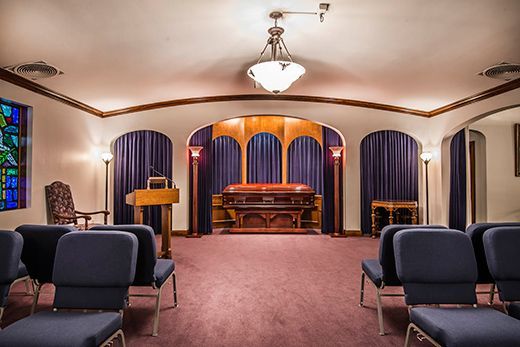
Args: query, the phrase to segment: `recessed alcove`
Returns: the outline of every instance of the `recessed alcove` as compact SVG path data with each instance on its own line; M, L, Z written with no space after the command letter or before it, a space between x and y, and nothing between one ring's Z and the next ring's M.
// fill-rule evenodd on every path
M203 232L209 233L215 228L230 228L237 222L234 210L223 208L222 197L222 190L230 184L247 183L302 183L310 186L316 192L314 207L303 215L301 220L303 228L320 230L326 232L330 231L333 217L333 172L331 173L332 154L329 149L330 146L344 146L343 136L332 128L306 119L277 115L253 115L233 118L217 122L202 128L193 133L188 144L206 147L202 150L199 169L206 170L199 178L199 225L205 228ZM339 220L343 220L341 207ZM342 183L339 190L343 191Z

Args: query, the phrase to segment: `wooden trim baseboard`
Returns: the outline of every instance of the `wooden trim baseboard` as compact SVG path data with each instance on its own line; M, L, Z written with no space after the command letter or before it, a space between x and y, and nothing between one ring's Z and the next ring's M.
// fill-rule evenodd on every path
M19 76L0 67L0 79L26 89L55 100L93 115L103 118L163 108L205 103L237 101L288 101L320 103L357 107L380 110L429 118L499 95L511 91L520 87L520 78L505 83L430 111L419 110L398 106L358 100L318 96L298 95L248 94L222 95L177 99L134 106L104 112L86 104L32 81Z
M359 237L363 236L362 231L360 230L346 230L344 231L345 235L350 236L355 236Z
M172 236L186 236L188 234L188 230L172 230Z

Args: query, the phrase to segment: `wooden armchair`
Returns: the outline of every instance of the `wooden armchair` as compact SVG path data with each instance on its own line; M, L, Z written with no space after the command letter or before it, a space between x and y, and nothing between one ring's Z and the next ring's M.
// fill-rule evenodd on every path
M89 222L92 218L91 215L104 214L104 224L107 224L107 218L110 213L109 211L82 212L75 209L70 186L60 181L56 181L45 187L46 198L49 210L54 223L57 224L72 224L79 229L87 230L89 226ZM82 219L85 221L82 225L77 221Z

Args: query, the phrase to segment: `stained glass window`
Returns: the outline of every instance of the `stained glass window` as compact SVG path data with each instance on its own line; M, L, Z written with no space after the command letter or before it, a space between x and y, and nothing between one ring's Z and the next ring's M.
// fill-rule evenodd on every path
M26 112L25 108L2 100L0 103L0 211L16 209L25 207L25 164L26 162L25 157L26 127L25 122L26 116Z

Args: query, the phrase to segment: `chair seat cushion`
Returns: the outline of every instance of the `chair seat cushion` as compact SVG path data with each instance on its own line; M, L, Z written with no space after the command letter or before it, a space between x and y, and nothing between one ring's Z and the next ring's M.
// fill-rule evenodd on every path
M512 303L508 305L508 312L510 316L520 320L520 303Z
M17 278L21 278L27 276L28 276L28 272L26 267L24 263L20 261L19 263L18 270Z
M175 269L175 265L173 260L169 259L157 259L157 261L154 270L155 284L157 287L161 287L168 277L172 274Z
M415 324L436 341L442 345L448 347L473 347L496 346L509 347L518 346L520 342L520 321L494 309L488 308L441 308L417 307L410 310L410 321Z
M115 312L88 313L72 312L41 312L17 321L0 331L0 347L14 346L21 347L30 347L34 346L45 347L83 347L98 346L108 338L122 326L122 319L120 314Z
M378 259L365 259L363 260L362 261L362 269L371 281L378 287L380 287L382 283L383 275L382 268L380 264Z

